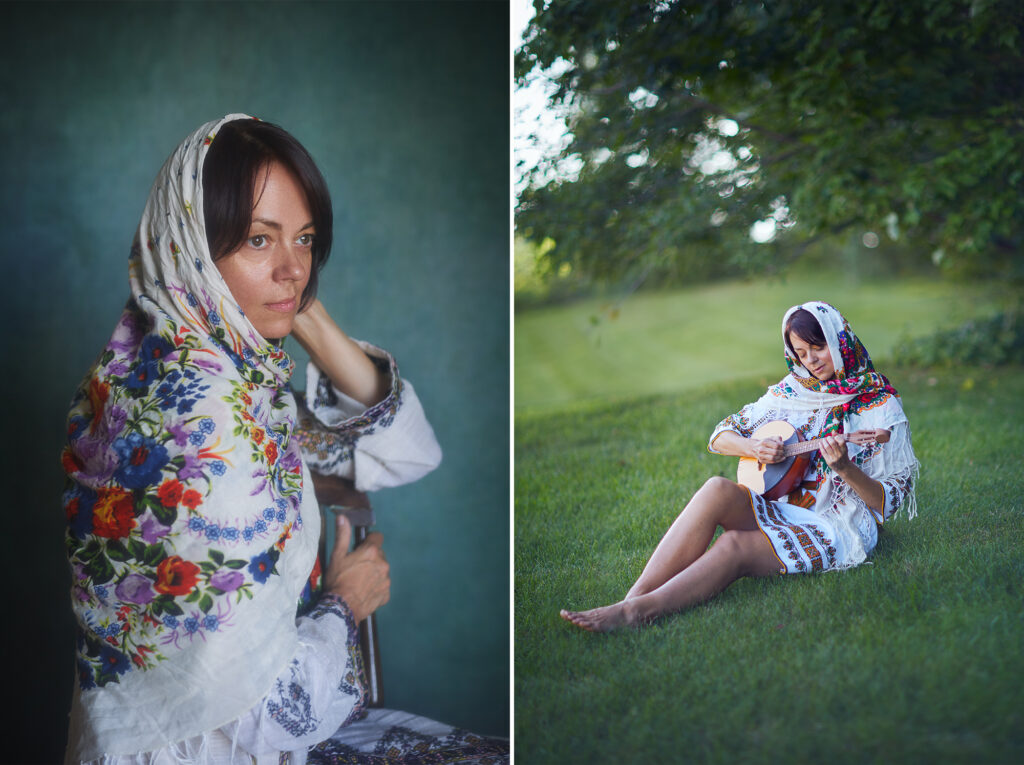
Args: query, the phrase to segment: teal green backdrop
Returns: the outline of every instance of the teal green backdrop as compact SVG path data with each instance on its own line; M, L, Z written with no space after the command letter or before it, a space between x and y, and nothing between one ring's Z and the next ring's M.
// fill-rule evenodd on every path
M506 3L189 3L5 4L0 79L0 197L3 213L0 240L6 301L4 342L5 398L2 450L6 593L4 761L53 762L62 756L73 672L73 635L62 536L60 451L69 396L110 333L127 297L127 252L151 183L167 154L198 124L233 111L247 112L286 127L312 152L331 188L336 215L334 251L321 278L320 297L344 329L394 352L404 377L413 381L445 453L441 468L414 485L376 492L374 500L392 571L392 600L379 612L385 703L485 733L509 735L509 106L508 7Z

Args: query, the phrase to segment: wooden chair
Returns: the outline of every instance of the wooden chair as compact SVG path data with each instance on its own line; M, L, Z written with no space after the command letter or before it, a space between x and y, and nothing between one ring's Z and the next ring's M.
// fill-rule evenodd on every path
M372 507L367 494L356 489L351 481L331 476L324 476L313 473L314 490L320 506L323 531L320 540L320 555L325 569L329 561L326 546L326 535L328 512L345 515L352 527L355 545L360 543L367 537L368 529L376 523ZM360 642L368 687L368 705L374 707L381 706L381 667L375 619L375 614L370 614L359 626Z

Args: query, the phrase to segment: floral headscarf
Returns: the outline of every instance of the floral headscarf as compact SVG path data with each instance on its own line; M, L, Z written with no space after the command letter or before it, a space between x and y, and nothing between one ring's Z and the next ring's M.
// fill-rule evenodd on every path
M831 403L832 411L823 434L844 432L844 419L849 414L855 414L876 405L890 395L899 396L886 377L875 370L867 351L846 320L836 308L827 303L814 301L791 307L785 314L782 323L784 354L791 375L775 386L777 394L786 398L806 399L817 409L827 397L837 397ZM807 371L791 350L785 336L787 323L794 312L801 309L808 311L817 321L826 340L835 372L833 380L820 381ZM794 389L793 382L800 388Z
M293 431L297 412L288 385L294 364L284 351L261 336L244 315L210 257L204 225L202 167L208 148L223 123L247 116L231 115L200 127L179 146L160 171L147 202L129 260L130 299L110 339L73 398L62 461L69 478L64 503L68 524L66 543L72 571L72 602L78 630L76 702L68 753L79 759L152 750L228 723L259 701L291 658L296 648L295 606L315 561L320 522L313 497L303 495L303 468Z

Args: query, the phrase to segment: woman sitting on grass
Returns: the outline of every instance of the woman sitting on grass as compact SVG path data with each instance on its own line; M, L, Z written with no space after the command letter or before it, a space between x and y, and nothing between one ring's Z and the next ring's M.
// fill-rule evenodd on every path
M730 456L755 458L762 464L778 463L784 459L782 439L751 437L756 429L768 422L782 420L796 428L805 439L823 438L818 455L810 461L801 482L779 501L769 501L748 488L720 476L709 479L674 521L625 598L614 604L580 612L560 611L563 618L584 629L601 632L639 623L704 602L741 577L820 571L853 567L864 561L877 544L878 527L907 503L910 518L916 515L914 488L918 465L912 448L909 426L897 393L884 376L875 371L868 354L839 311L827 303L811 302L787 310L782 326L786 362L791 373L757 400L721 422L710 436L709 451ZM718 526L725 532L709 547Z

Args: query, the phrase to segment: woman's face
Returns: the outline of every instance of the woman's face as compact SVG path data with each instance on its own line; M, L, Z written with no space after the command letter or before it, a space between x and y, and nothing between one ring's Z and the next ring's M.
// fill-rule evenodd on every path
M836 373L829 349L827 345L811 345L798 336L795 332L791 332L789 336L790 343L799 361L817 380L824 381L832 379Z
M241 247L215 262L237 303L260 334L269 339L283 338L291 332L293 321L310 275L314 227L305 195L292 173L279 163L272 163L267 169L265 181L255 183L252 219L247 240Z

